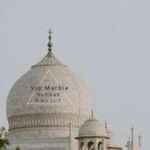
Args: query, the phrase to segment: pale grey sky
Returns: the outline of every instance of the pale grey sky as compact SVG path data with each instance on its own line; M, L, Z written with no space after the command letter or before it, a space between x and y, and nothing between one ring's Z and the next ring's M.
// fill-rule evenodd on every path
M93 97L93 105L98 118L103 121L107 119L110 127L115 131L116 137L125 143L129 135L129 128L133 125L135 126L137 133L141 133L143 137L143 150L150 149L149 141L150 137L150 89L150 33L150 0L0 0L0 52L1 50L0 61L1 74L0 83L0 125L7 125L5 105L7 96L10 89L16 79L30 68L30 66L40 60L47 53L47 45L48 29L52 27L53 33L53 42L55 53L60 60L69 65L72 69L81 79L85 79L91 90Z

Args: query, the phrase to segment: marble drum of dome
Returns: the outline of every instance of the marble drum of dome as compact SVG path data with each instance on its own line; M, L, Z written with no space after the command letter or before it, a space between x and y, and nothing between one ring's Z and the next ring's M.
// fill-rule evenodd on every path
M72 122L72 126L78 128L80 124L87 119L90 113L91 107L91 101L88 90L83 81L77 79L75 75L70 71L68 67L59 62L50 51L39 63L31 67L31 69L26 73L18 80L16 82L10 91L7 102L7 112L10 130L21 128L40 127L63 127L68 126L68 122Z

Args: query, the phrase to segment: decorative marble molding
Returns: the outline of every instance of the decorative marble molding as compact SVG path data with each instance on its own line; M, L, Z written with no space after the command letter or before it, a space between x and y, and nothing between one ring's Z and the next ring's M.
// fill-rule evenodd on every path
M21 128L27 128L44 127L68 127L71 122L72 127L78 128L80 125L80 124L84 122L87 117L85 116L81 116L74 114L58 114L54 113L52 114L29 114L18 116L9 117L8 119L9 123L9 130L11 130ZM80 121L79 119L80 117Z

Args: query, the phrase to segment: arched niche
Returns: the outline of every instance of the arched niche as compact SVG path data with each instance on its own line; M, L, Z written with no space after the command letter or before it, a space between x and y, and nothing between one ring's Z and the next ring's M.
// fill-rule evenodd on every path
M81 142L80 145L80 150L85 150L85 147L84 142Z
M95 150L95 145L93 141L89 141L87 145L87 149L90 150Z
M103 148L103 143L102 142L98 142L97 149L98 150L102 150Z

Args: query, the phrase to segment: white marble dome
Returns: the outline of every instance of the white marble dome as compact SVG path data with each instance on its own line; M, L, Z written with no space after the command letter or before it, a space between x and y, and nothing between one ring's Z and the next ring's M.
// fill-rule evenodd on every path
M79 131L79 138L86 137L100 137L109 138L109 137L107 133L106 128L97 120L93 117L92 117L86 121L85 122L80 128Z
M79 127L81 123L86 120L90 113L91 107L91 100L88 89L83 81L79 80L70 70L67 66L59 62L50 51L38 64L32 66L31 69L20 78L18 79L10 91L7 102L7 113L9 124L10 129L26 128L35 127L63 127L68 126L69 122L71 122L73 127Z

